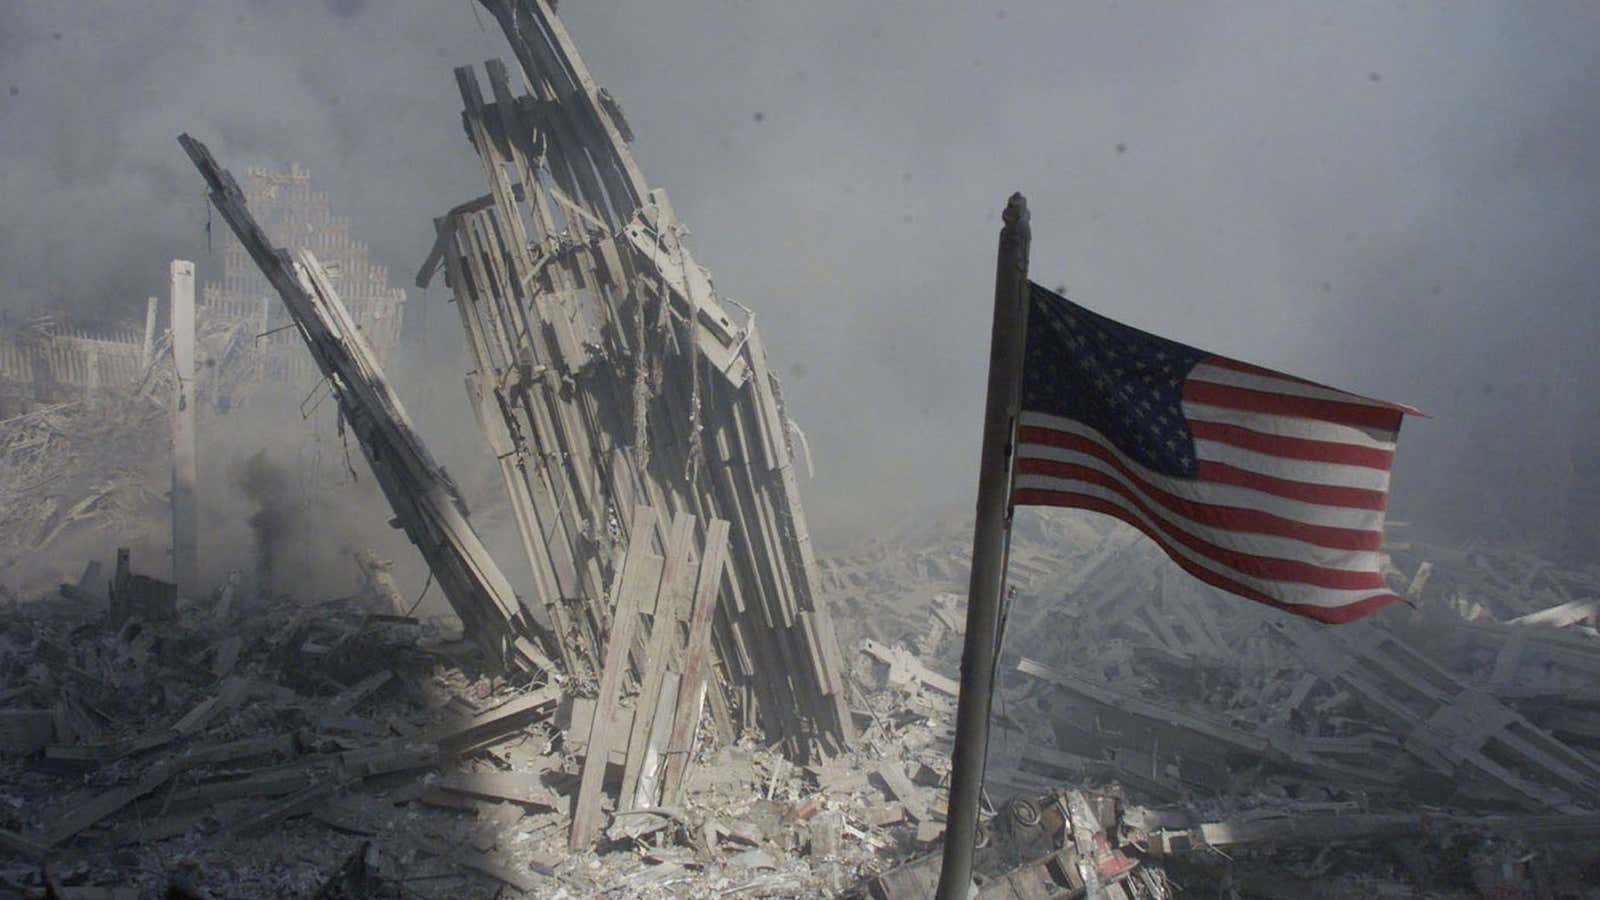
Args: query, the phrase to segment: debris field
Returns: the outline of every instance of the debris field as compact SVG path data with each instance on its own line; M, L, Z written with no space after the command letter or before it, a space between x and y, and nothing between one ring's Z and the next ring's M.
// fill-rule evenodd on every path
M193 319L193 264L187 265L188 319L157 341L152 302L141 352L33 329L0 394L0 546L5 563L60 550L62 534L101 536L80 578L44 596L0 587L0 897L869 897L926 898L938 881L970 549L970 521L932 514L848 552L818 558L802 507L797 463L808 457L750 309L722 295L692 255L666 194L644 182L619 101L598 86L547 0L480 0L508 38L518 72L497 61L455 70L463 131L489 191L441 213L417 285L443 278L463 326L467 396L530 575L516 585L489 553L455 482L435 458L383 370L396 359L401 299L360 251L356 275L268 232L238 182L199 139L179 138L223 221L231 284L249 260L281 302L285 320L352 441L452 612L419 614L378 552L350 556L361 587L347 596L308 596L285 560L264 556L254 576L196 583L194 398L248 410L252 383L286 367L262 361L246 318ZM977 870L981 898L1353 897L1600 897L1600 567L1562 564L1519 549L1425 543L1391 522L1386 575L1407 601L1354 626L1324 627L1227 598L1181 574L1132 530L1087 513L1027 512L1015 524ZM120 534L172 505L172 560L136 555ZM61 400L31 381L50 358L97 359L124 375L107 384L100 361L59 367L86 384L83 397Z

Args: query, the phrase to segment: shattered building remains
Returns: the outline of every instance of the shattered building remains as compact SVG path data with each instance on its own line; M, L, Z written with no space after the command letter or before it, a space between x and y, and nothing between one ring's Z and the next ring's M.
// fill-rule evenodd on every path
M814 557L795 472L794 434L752 312L723 299L685 245L664 191L648 188L626 145L627 125L614 101L597 89L559 21L533 4L492 4L534 92L516 96L504 65L487 63L490 102L472 69L457 70L467 132L490 184L490 194L456 208L436 223L439 238L418 283L441 261L461 315L474 368L468 379L481 427L500 465L535 576L534 598L548 614L565 670L577 677L602 677L601 640L609 615L606 589L614 552L632 527L627 512L639 504L655 509L661 539L671 515L729 522L731 568L711 634L721 664L711 705L723 730L759 727L803 754L813 742L835 751L850 740L851 726L830 614L813 596Z
M437 222L438 239L418 283L443 261L476 366L468 380L481 426L501 467L532 568L542 622L514 594L453 502L454 489L410 428L361 332L314 251L278 251L239 186L193 139L183 144L210 183L212 200L283 302L364 448L405 532L422 551L456 610L493 659L595 688L583 783L574 812L571 845L582 850L592 839L605 761L613 748L625 754L621 810L673 789L697 730L702 693L723 743L742 733L765 733L803 762L816 750L840 752L853 732L831 618L811 595L814 562L793 466L791 431L751 313L733 319L686 248L663 191L648 191L622 139L615 102L603 102L559 22L543 10L495 8L537 94L513 99L504 66L486 66L496 102L487 105L471 70L457 70L467 130L491 184L491 194L457 207ZM691 608L685 582L700 559ZM625 682L638 688L633 706L621 702Z
M122 392L146 379L151 365L161 366L167 335L157 314L161 303L154 296L147 301L142 329L88 330L45 313L17 321L0 318L0 421L42 406L80 400L92 395ZM369 247L351 236L349 220L333 215L327 193L315 190L309 171L292 164L285 171L250 167L242 190L265 226L290 247L315 250L379 361L387 361L399 345L404 319L405 289L388 285L388 268L371 261ZM287 319L271 290L232 233L220 232L222 277L205 285L195 318L203 343L209 343L208 368L222 373L235 390L264 379L302 378L315 370L294 335L286 332ZM231 392L217 389L216 402L227 403Z
M0 525L0 571L22 579L60 542L101 534L104 542L136 540L136 533L167 517L168 466L173 424L168 413L175 384L173 319L168 299L151 297L142 306L142 324L92 330L74 324L61 314L43 313L20 319L0 318ZM288 324L280 304L233 235L223 230L216 234L222 278L207 285L194 311L194 376L187 385L204 425L215 437L222 415L260 413L256 399L270 387L297 385L301 395L312 385L315 368ZM286 171L252 168L245 189L274 227L296 246L314 247L329 260L330 278L349 292L351 312L378 359L387 359L399 347L405 291L387 286L387 269L370 261L368 246L351 238L348 221L332 215L327 194L315 190L308 171L292 165Z
M932 895L946 813L971 522L926 517L844 554L817 560L798 491L804 436L788 416L753 311L723 295L689 250L665 193L643 180L620 105L593 78L546 0L480 0L505 32L517 64L456 69L463 132L489 190L439 215L417 285L444 280L464 329L466 390L530 568L526 585L507 578L384 373L399 352L404 298L300 170L251 169L240 183L194 138L180 138L223 220L221 279L204 287L197 338L206 367L197 401L216 411L247 401L253 380L325 381L340 419L455 616L422 614L374 553L356 554L362 585L349 597L249 596L236 578L189 592L158 576L167 566L122 550L46 598L0 598L0 897L273 896L858 896L902 900ZM1132 530L1086 513L1028 512L1012 537L1002 671L980 833L978 897L1164 899L1182 892L1230 897L1579 896L1600 862L1599 570L1496 547L1426 545L1392 522L1385 576L1408 600L1361 625L1326 628L1226 598L1178 573ZM150 313L146 333L105 341L36 328L0 339L7 408L0 426L0 527L34 553L75 520L113 509L113 526L169 501L145 481L99 465L102 452L163 461L169 399L185 393ZM110 372L123 388L101 399Z

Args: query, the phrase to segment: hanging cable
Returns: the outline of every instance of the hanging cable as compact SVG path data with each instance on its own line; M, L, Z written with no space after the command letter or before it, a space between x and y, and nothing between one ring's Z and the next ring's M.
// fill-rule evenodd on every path
M343 451L344 464L352 479L352 483L359 482L359 477L351 462L348 436L346 431L344 411L341 406L337 411L337 432L341 440Z
M311 389L300 402L299 407L303 419L307 419L315 410L316 406L313 406L311 411L307 411L306 404L311 401L318 391L327 380L327 376L320 376ZM320 405L320 398L317 405Z
M434 575L431 566L424 587L405 615L409 619L420 605L423 599L427 594L434 580Z

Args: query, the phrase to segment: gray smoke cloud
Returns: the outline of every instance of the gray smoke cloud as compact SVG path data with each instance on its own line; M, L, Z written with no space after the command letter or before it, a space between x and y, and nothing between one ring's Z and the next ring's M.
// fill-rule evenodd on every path
M1600 107L1593 103L1600 21L1593 4L1273 4L612 2L571 0L562 11L592 70L625 107L647 177L668 191L722 292L755 308L819 469L809 509L820 539L839 543L911 509L972 500L998 211L1011 190L1024 190L1034 211L1033 276L1105 314L1195 345L1353 390L1417 404L1435 417L1407 423L1396 475L1396 514L1471 533L1523 536L1557 521L1573 447L1594 442L1599 256L1592 247L1600 219ZM185 129L208 141L226 165L304 163L402 283L431 244L430 217L484 189L461 129L451 67L510 55L492 20L468 2L307 3L161 0L136 5L13 0L0 8L0 264L6 310L56 302L98 317L133 315L175 255L207 260L201 187L172 138ZM404 383L458 397L459 339L438 287L425 297L430 352L407 360ZM465 440L445 451L453 470L481 464Z

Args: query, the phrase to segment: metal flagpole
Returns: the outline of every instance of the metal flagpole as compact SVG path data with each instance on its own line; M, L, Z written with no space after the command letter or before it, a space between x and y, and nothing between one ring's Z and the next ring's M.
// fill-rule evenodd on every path
M946 829L937 897L941 900L967 900L971 884L979 801L986 762L991 704L998 645L1000 611L1011 508L1011 462L1015 420L1018 413L1025 341L1028 255L1030 239L1029 215L1023 195L1014 193L1006 206L999 242L993 323L971 572Z

